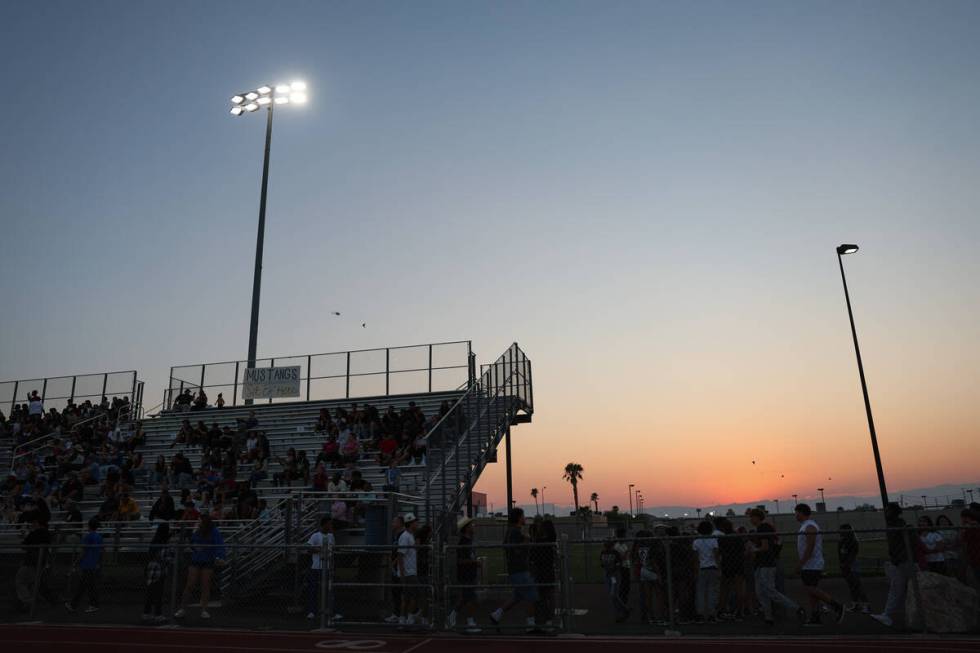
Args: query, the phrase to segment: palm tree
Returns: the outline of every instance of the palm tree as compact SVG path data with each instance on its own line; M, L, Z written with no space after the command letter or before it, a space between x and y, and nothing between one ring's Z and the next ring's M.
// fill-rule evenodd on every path
M591 495L590 500L594 505L596 514L599 514L598 499L599 498L597 493L593 492Z
M571 462L565 465L563 479L568 481L572 486L575 509L576 515L579 510L579 502L577 488L578 481L582 479L584 470L583 466L577 463Z
M537 488L532 488L530 493L535 502L536 510L536 514L540 516L540 512L538 508L538 495L539 493Z

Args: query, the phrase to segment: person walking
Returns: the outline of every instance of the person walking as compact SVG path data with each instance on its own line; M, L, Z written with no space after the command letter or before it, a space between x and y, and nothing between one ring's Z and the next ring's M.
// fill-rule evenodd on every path
M763 510L756 508L749 512L750 521L755 529L754 546L754 575L755 591L762 608L765 623L770 626L774 624L773 603L778 603L795 612L802 623L806 621L806 611L791 599L776 589L776 569L781 549L774 527L765 521L765 514Z
M329 516L323 516L320 520L319 530L313 533L307 543L311 557L311 562L307 577L307 620L316 619L317 607L320 603L322 571L326 562L323 558L322 553L331 551L336 544L332 520ZM337 610L331 593L327 598L327 605L322 606L323 611L333 606L334 611L333 618L334 622L343 618Z
M847 610L853 612L870 613L870 605L864 591L859 569L858 555L861 548L850 524L841 524L838 545L838 558L841 574L848 586L852 601Z
M499 628L501 619L505 613L517 606L524 605L526 616L527 631L537 631L535 616L535 604L539 599L536 585L530 573L529 560L528 539L523 530L525 523L524 511L519 508L512 508L508 515L508 528L504 542L508 581L513 589L513 596L508 602L494 610L489 616L491 623Z
M71 600L65 603L66 609L75 613L83 594L88 594L89 605L85 609L85 613L92 613L99 610L98 582L103 550L103 537L98 531L100 524L97 518L93 517L88 522L88 533L82 538L83 551L78 563L80 575L78 585Z
M825 565L823 553L823 538L818 524L812 517L812 511L808 504L800 503L795 508L796 519L801 524L797 538L797 551L799 558L799 572L806 592L809 598L811 613L806 625L811 626L820 626L820 603L827 603L833 611L838 623L842 621L846 612L843 605L819 587Z
M892 502L884 509L887 532L886 536L889 560L885 567L885 572L890 584L884 609L881 613L871 615L873 619L887 626L892 626L895 615L900 611L904 611L905 601L908 583L915 573L915 562L910 552L914 535L902 517L902 508L898 503Z

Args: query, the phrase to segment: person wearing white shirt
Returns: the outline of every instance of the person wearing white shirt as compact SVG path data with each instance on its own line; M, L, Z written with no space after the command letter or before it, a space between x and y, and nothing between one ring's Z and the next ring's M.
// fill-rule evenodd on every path
M396 574L402 585L402 597L401 612L399 620L399 625L413 625L418 616L415 612L417 601L418 584L417 567L417 553L414 534L417 527L417 519L414 514L408 513L403 520L405 528L398 537L396 560Z
M928 571L941 574L947 573L944 536L934 527L932 519L926 515L922 515L918 520L917 524L919 529L919 539L924 551L924 560Z
M35 389L28 398L28 408L29 416L33 417L35 416L42 417L44 412L42 400Z
M810 603L811 613L807 626L820 626L820 602L827 603L832 609L839 624L844 619L845 607L826 592L818 587L825 566L822 535L818 524L811 516L811 509L806 503L800 503L795 508L796 519L801 525L798 532L797 545L801 578Z
M311 557L311 563L307 579L307 619L311 620L315 619L321 593L321 581L323 577L323 570L324 564L323 553L332 550L335 545L335 537L333 531L333 526L331 518L325 516L320 519L320 529L312 534L307 543ZM331 591L327 598L327 605L322 606L324 610L333 609L334 613L333 617L335 621L342 618L340 614L336 612L334 598Z
M715 621L720 589L720 577L719 562L720 558L718 542L713 525L709 521L705 520L698 525L697 530L700 536L692 542L692 547L698 557L698 571L695 600L698 620L706 619L710 621Z

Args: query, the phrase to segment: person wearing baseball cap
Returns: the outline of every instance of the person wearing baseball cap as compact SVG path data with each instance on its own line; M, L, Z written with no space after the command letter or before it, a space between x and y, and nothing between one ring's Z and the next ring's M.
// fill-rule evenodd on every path
M407 513L403 519L405 530L398 536L396 560L396 572L402 587L402 601L400 618L398 622L400 626L413 626L420 615L416 613L418 585L417 564L417 552L414 534L417 528L417 517L412 513Z
M477 596L475 587L478 581L478 574L482 564L476 557L473 545L474 526L472 517L461 517L456 524L459 535L458 545L456 549L457 565L457 583L461 585L460 596L455 606L447 617L447 625L450 629L455 627L458 612L466 615L466 624L465 633L476 634L482 631L475 622L475 615L477 607Z

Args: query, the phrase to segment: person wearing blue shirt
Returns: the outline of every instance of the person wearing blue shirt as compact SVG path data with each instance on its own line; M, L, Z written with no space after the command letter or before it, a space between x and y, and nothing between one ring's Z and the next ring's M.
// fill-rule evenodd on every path
M98 531L100 524L97 518L91 518L88 523L89 532L82 539L83 551L78 563L79 571L79 582L73 597L65 606L69 611L73 612L77 609L83 594L88 593L89 606L85 609L86 613L96 612L99 608L98 587L98 579L103 551L103 537Z
M191 536L191 559L185 588L182 596L180 609L175 612L174 617L179 618L185 616L187 604L193 591L200 580L200 602L202 619L210 619L210 615L207 611L211 580L215 567L224 565L226 556L223 539L219 531L214 525L211 516L203 513L200 518L198 527Z

